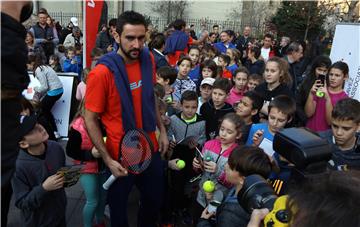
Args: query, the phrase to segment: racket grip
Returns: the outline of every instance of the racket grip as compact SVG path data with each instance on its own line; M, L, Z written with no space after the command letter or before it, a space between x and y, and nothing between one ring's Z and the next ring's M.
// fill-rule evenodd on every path
M111 185L113 184L116 179L117 178L113 175L111 175L103 185L103 188L106 190L108 190Z

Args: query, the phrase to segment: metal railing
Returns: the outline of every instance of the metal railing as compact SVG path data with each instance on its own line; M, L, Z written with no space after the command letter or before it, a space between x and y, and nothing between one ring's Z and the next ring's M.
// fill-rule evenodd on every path
M236 32L242 33L243 30L246 25L249 25L252 29L253 34L260 34L264 33L265 29L265 24L243 24L242 21L236 20L216 20L205 18L200 19L188 18L182 18L186 21L187 25L194 25L196 31L200 31L204 26L206 30L210 31L212 30L212 26L216 24L220 26L220 30L225 30L230 29ZM82 28L83 22L83 17L82 13L75 13L53 12L49 12L49 15L57 21L59 21L62 26L66 26L70 21L71 17L77 17L80 28ZM146 18L150 20L155 29L161 32L168 26L168 20L165 18L150 16L145 15ZM119 16L115 14L108 14L108 21L112 18L116 18Z

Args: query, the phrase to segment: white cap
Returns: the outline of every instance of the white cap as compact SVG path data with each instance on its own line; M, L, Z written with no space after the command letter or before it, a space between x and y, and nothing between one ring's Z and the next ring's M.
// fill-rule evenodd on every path
M74 26L78 26L78 19L76 17L72 17L70 20L71 22Z
M201 85L201 86L205 84L212 86L213 86L215 79L213 78L206 78L202 80Z

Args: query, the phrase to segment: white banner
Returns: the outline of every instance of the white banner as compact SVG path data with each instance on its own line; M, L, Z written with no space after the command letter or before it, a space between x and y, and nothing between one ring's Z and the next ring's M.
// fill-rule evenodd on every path
M52 109L53 116L54 116L58 131L61 137L67 137L68 133L69 121L72 96L72 91L74 79L78 74L72 73L62 73L57 75L61 81L63 85L64 92L60 99L57 101ZM34 77L32 73L29 73L30 81L29 86L28 84L28 89L24 90L23 93L24 97L28 99L32 99L34 92L33 88L40 85L40 82Z
M57 101L52 109L52 112L54 116L58 131L61 137L66 137L68 136L68 132L70 112L72 95L72 89L74 80L74 76L60 76L59 74L59 79L60 79L63 85L64 92L60 99Z
M360 24L350 23L346 23L342 24L337 24L336 28L331 51L330 57L333 63L337 61L343 61L348 64L349 68L349 79L346 81L344 90L350 97L356 99L360 101Z

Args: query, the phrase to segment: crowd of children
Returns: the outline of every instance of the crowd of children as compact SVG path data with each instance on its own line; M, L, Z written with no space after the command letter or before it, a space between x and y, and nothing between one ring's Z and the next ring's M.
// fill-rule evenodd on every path
M269 35L265 35L264 47L250 46L247 50L244 65L241 60L244 56L230 41L229 31L224 31L220 33L220 42L214 44L215 50L205 44L188 46L184 55L176 54L171 55L172 64L157 67L155 91L158 105L163 122L166 126L170 143L168 154L162 158L167 167L164 208L161 217L161 225L166 226L173 226L178 219L188 226L245 226L251 217L236 200L236 195L239 191L246 176L253 174L258 174L266 178L280 173L283 158L274 151L272 145L275 134L286 127L304 126L318 133L331 144L332 157L329 163L329 169L344 170L360 168L360 156L357 133L360 129L360 101L349 98L343 89L345 80L349 77L349 66L344 62L336 62L332 64L328 57L322 56L315 58L298 90L297 95L291 90L292 78L289 73L289 63L282 58L274 56L267 42ZM13 182L15 205L20 208L27 226L64 226L66 198L63 186L64 176L57 172L64 164L64 151L56 142L48 141L48 134L33 115L25 114L21 117L22 133L19 145L21 149ZM104 226L104 211L106 194L101 185L105 181L101 156L94 146L87 132L83 116L87 75L91 69L82 69L82 62L75 48L69 47L66 51L66 59L61 59L56 55L50 56L49 65L42 63L40 56L29 58L29 69L33 70L42 85L34 90L41 94L45 114L54 130L56 126L50 111L55 102L61 97L63 89L56 76L51 77L55 71L74 72L82 76L76 92L76 98L81 102L79 110L70 125L69 138L65 153L84 166L81 173L80 182L85 191L86 201L83 211L84 226ZM155 48L157 52L169 47L164 42L165 37L157 34L150 43L150 48ZM93 55L95 61L103 54L101 49L94 49ZM213 190L209 190L205 185L213 185ZM177 165L181 159L186 166ZM181 25L176 25L176 31L181 30Z

